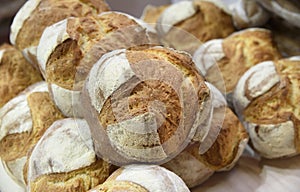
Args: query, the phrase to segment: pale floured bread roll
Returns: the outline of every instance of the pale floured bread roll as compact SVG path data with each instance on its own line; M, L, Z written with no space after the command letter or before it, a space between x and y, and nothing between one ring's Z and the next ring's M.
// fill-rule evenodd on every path
M73 192L82 191L86 191L104 182L113 170L113 166L106 162L96 157L93 147L93 143L88 126L85 120L81 119L77 119L67 118L68 119L59 120L53 123L36 145L31 153L27 163L28 167L27 174L28 190L32 192L47 191L68 191Z
M83 90L83 96L82 100L86 110L84 114L90 126L95 144L95 148L100 157L106 158L117 164L128 164L134 162L161 163L173 157L180 152L194 135L200 125L207 121L211 107L210 104L210 92L203 79L196 70L190 55L184 52L180 52L175 50L157 46L155 47L136 47L128 50L122 49L113 51L104 55L93 67L86 81L86 84Z
M224 38L231 34L235 30L233 25L232 18L228 9L223 5L221 1L215 1L195 0L193 1L184 1L177 3L173 4L164 10L157 22L156 27L158 34L160 37L163 44L175 48L179 50L183 50L187 51L191 53L200 45L208 40L220 38Z
M38 44L43 31L46 27L66 18L72 16L80 16L95 15L104 11L108 11L109 7L104 0L92 1L94 0L87 0L83 1L79 0L59 0L61 1L53 0L28 0L18 12L15 17L11 26L10 41L15 46L22 51L25 56L32 64L36 65L36 47Z
M248 131L253 147L258 151L260 155L266 158L277 158L296 155L299 154L300 148L299 130L300 120L299 113L300 109L299 105L300 89L299 85L300 81L300 57L291 57L293 58L283 59L276 61L265 61L249 69L240 79L234 92L234 106L237 113L239 115Z
M208 85L213 96L212 100L213 110L213 116L210 125L210 129L206 137L202 142L192 142L187 146L185 150L173 159L162 165L176 174L181 177L188 187L192 188L202 183L210 177L215 172L229 170L235 165L243 152L248 141L248 136L246 130L232 111L227 107L225 97L213 85L209 84Z
M147 23L151 24L151 25L155 26L158 19L164 10L170 6L171 5L165 5L157 6L151 5L147 5L144 9L142 13L141 19Z
M183 181L177 175L170 171L162 167L155 165L128 165L117 170L102 184L91 190L88 192L112 192L116 191L149 192L156 192L160 191L167 192L188 192L190 191Z
M238 81L247 69L263 61L270 60L276 60L282 57L281 56L276 45L273 40L271 31L260 28L249 28L235 33L224 39L211 40L198 48L193 57L198 70L205 76L206 80L218 88L222 93L227 94L230 98L230 95L234 89Z
M150 44L151 38L147 26L142 22L126 14L117 12L105 12L98 16L92 17L70 18L66 19L46 28L42 35L40 43L37 50L37 55L41 71L44 75L46 80L49 84L52 95L55 102L63 114L69 117L82 117L79 99L80 92L83 83L90 69L93 65L104 53L121 48L125 48L142 44Z
M52 101L49 95L47 85L45 82L40 82L30 86L21 94L11 100L0 109L0 155L1 159L10 172L15 178L19 182L24 184L23 172L23 168L27 158L27 154L35 145L42 136L48 127L56 120L63 118L63 116Z
M0 108L7 102L18 94L30 85L42 80L40 73L30 65L23 56L22 53L12 46L7 44L0 45Z
M265 8L276 16L280 17L281 18L290 24L299 28L300 28L300 21L299 23L300 17L300 8L299 1L295 0L257 0L258 4L259 3Z
M239 29L247 28L252 27L260 27L267 23L270 17L269 13L261 6L258 2L250 0L241 0L233 1L227 0L231 2L227 4L229 10L230 10L235 27Z

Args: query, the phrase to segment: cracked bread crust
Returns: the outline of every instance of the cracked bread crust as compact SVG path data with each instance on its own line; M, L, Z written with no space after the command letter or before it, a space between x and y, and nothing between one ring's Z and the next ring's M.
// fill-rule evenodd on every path
M12 46L7 44L0 45L0 108L7 102L29 86L33 84L42 80L42 78L39 72L31 66L31 64L27 62L25 58L23 57L22 53Z

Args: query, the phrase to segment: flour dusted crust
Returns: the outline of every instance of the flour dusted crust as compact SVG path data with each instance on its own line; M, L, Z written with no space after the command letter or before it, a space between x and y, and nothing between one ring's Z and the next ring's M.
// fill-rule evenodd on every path
M272 38L271 31L265 29L255 28L250 28L237 32L222 40L213 40L206 43L199 47L195 52L193 57L197 67L200 72L203 73L206 79L224 93L228 94L232 93L240 77L251 67L261 62L269 60L276 60L282 58ZM220 72L223 78L220 80Z
M26 60L23 56L22 53L12 46L7 44L0 45L0 108L7 102L29 86L37 82L42 80L40 73L31 66Z
M50 84L53 98L60 109L67 117L82 117L80 107L75 106L80 103L78 95L84 81L90 69L93 65L104 53L120 48L125 48L142 44L150 44L152 31L151 28L141 21L123 13L117 12L106 12L94 17L70 18L63 20L48 27L44 31L37 49L37 57L42 72L47 82ZM68 102L64 102L65 97L71 98Z
M257 2L260 3L260 4L274 15L275 15L281 18L292 25L298 27L299 29L300 25L299 21L300 17L300 7L297 1L287 0L263 0Z
M224 38L234 32L234 27L232 21L231 15L228 14L224 6L220 6L221 2L219 1L207 1L195 0L193 1L184 1L174 4L169 7L163 12L158 20L156 25L157 31L163 43L164 44L177 49L187 51L191 53L199 46L203 43L211 39Z
M263 62L249 69L241 79L234 93L234 106L245 126L248 130L252 145L263 157L270 158L277 158L296 155L299 154L299 136L298 132L299 122L299 99L299 61L300 63L299 57L294 57L275 61Z
M27 154L34 146L38 141L49 126L56 120L63 117L50 98L48 91L47 84L44 82L40 82L32 85L19 95L11 100L0 109L0 156L2 160L6 165L10 172L15 178L19 182L24 184L25 182L23 176L23 169L27 158Z
M3 162L0 158L0 190L3 192L12 192L10 191L19 192L25 192L26 190L25 186L16 179L11 173L11 172L7 166L5 162Z
M201 184L211 176L215 172L230 170L236 163L242 154L248 141L248 136L244 127L235 115L227 106L226 100L219 90L217 90L212 84L206 83L210 89L213 96L212 101L213 108L212 115L212 119L210 124L209 131L205 138L201 141L191 142L185 149L185 150L173 159L162 165L172 171L184 180L188 187L194 187Z
M97 159L96 155L93 148L93 144L88 126L85 120L81 119L76 119L66 118L68 119L59 120L52 124L36 145L30 155L28 162L28 188L31 192L44 190L51 191L86 191L97 185L102 183L109 175L112 170L112 166L101 159Z
M127 50L121 49L105 54L93 67L87 80L83 93L83 102L84 106L90 106L86 108L85 117L90 125L95 141L96 150L100 156L106 157L118 164L127 164L130 162L158 162L167 160L170 155L182 150L186 139L189 140L193 137L199 125L205 121L210 109L210 106L204 106L210 102L209 91L202 78L197 72L189 55L185 53L162 47L138 47ZM102 142L109 147L104 148Z
M51 25L59 21L71 16L80 16L95 15L104 11L108 11L109 8L105 1L94 1L90 0L86 1L70 0L63 0L59 1L51 0L28 0L24 5L18 12L15 17L11 26L11 30L10 39L11 43L16 46L20 50L22 50L24 55L32 62L36 65L36 47L38 44L43 31L46 27Z
M235 27L239 29L247 28L252 27L259 27L264 25L269 20L270 16L268 12L262 7L261 7L259 3L255 1L242 0L238 0L231 4L230 4L228 8L231 12L231 13Z
M190 191L183 181L177 175L170 171L162 167L155 165L128 165L117 170L108 178L102 186L100 186L93 190L90 190L90 192L102 192L101 188L106 187L110 191L111 189L118 188L117 185L120 183L126 184L129 186L124 190L128 191L132 186L138 186L141 188L133 191L141 192L148 191L153 191L176 192L188 192Z

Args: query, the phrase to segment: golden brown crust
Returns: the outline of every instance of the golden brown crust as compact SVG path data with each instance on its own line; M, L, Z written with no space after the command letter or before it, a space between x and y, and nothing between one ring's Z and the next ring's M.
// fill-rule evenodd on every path
M114 100L119 102L112 102L111 97L106 101L99 115L100 123L106 128L108 125L113 124L119 121L123 121L144 113L154 108L154 113L156 114L156 121L161 122L161 126L157 130L160 138L160 142L163 143L169 140L176 131L182 118L182 109L179 96L173 88L173 87L161 81L160 79L156 80L147 80L140 82L136 79L132 79L117 90L114 94ZM153 61L168 62L183 71L186 75L190 76L196 88L199 88L198 96L200 105L204 102L209 93L208 89L204 85L204 81L202 77L198 75L194 68L191 67L192 61L187 55L176 53L166 49L151 49L141 48L134 48L126 52L126 56L133 70L140 70L138 66L141 62L145 61L143 67L143 71L153 70L153 66L146 61ZM153 101L159 101L165 104L165 111L160 109L159 106L152 106L153 108L149 108L149 106L154 105ZM164 78L172 79L174 75L170 71L169 76L164 76ZM131 94L128 96L128 91L123 91L132 88ZM118 119L113 115L118 113ZM129 110L128 107L127 102L129 102Z
M91 15L95 15L99 13L104 11L108 11L109 9L108 5L104 1L86 0L80 0L82 1L74 0L62 0L58 1L54 0L42 0L37 7L33 12L29 18L25 21L23 26L20 30L17 36L16 43L16 47L21 50L28 47L33 46L37 46L42 33L46 27L71 16L76 17Z
M31 132L26 132L18 134L10 134L3 138L0 142L0 155L3 161L9 161L26 156L28 152L38 141L49 126L55 121L64 117L57 108L51 99L48 92L36 92L31 94L27 98L28 103L30 108L33 122L33 127Z
M92 192L125 192L123 191L130 192L150 192L142 186L132 182L128 181L107 181L102 184L91 190L89 191Z
M16 49L12 46L7 44L3 44L0 48L4 53L2 59L0 59L0 108L7 102L18 94L30 85L42 80L40 73L32 67L32 65L26 61L21 52Z
M142 18L146 23L155 24L160 16L164 10L170 6L171 5L167 5L155 6L149 5L145 7Z
M78 169L71 172L65 173L57 173L46 175L41 176L36 179L30 183L30 191L34 192L45 191L57 191L80 192L84 192L104 182L111 173L113 172L114 168L108 163L104 161L99 159L94 163L90 166Z
M245 121L257 124L277 124L282 123L288 121L292 121L294 125L295 129L295 146L297 147L297 151L300 151L300 119L299 106L300 88L299 90L300 82L300 61L293 61L286 59L282 59L274 63L277 72L280 77L280 82L275 85L266 93L254 99L246 108L243 113Z
M233 112L226 106L225 118L223 123L222 128L216 140L210 149L203 154L199 156L199 149L200 143L195 143L189 146L186 150L195 157L201 162L210 168L217 171L231 164L235 158L236 158L240 142L248 137L247 132ZM216 110L221 110L220 108Z
M225 56L221 60L217 62L218 67L223 76L227 93L232 92L241 76L251 67L263 61L280 59L281 57L276 45L273 40L271 32L266 30L258 30L254 29L252 30L248 30L234 34L224 39L223 44L223 49ZM212 68L207 71L206 79L210 82L214 80L215 70L216 69Z

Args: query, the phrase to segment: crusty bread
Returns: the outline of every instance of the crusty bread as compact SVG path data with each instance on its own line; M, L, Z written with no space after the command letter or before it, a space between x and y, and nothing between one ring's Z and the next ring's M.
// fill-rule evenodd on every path
M202 183L210 177L214 172L219 171L228 170L232 168L240 157L248 141L248 136L246 130L236 116L226 105L226 100L219 90L217 90L213 85L209 84L208 85L213 96L212 100L213 110L213 114L208 133L202 142L191 142L185 149L185 150L173 159L162 165L172 171L182 178L184 180L188 187L192 188Z
M93 144L88 126L85 120L81 119L74 119L69 118L54 122L39 141L31 153L27 163L27 174L28 190L32 192L51 191L57 191L84 192L104 182L109 175L113 170L113 166L101 159L97 159L93 148Z
M117 170L101 185L96 187L88 192L104 192L123 191L144 192L148 191L179 192L188 192L190 191L183 181L174 173L162 167L155 165L128 165Z
M90 125L95 143L95 147L97 152L100 156L105 157L118 164L126 164L134 162L160 162L168 160L182 150L188 140L194 136L198 126L206 120L211 107L205 105L210 102L209 90L204 82L203 78L199 75L193 65L193 62L189 54L171 49L160 47L137 47L128 50L122 49L114 51L104 55L93 67L87 79L85 87L83 91L83 105L86 106L85 117Z
M147 5L144 9L142 14L141 19L147 23L151 24L155 26L156 23L158 19L164 10L170 6L171 5L165 5L157 6L151 5Z
M40 44L38 46L37 52L40 68L51 88L51 92L54 100L57 105L64 114L69 117L81 117L79 102L79 92L86 77L93 64L105 53L116 49L129 47L144 44L150 44L151 39L148 35L148 31L145 25L138 20L126 14L117 12L105 12L96 17L69 18L50 26L46 28L41 38Z
M12 44L16 46L18 49L23 51L23 53L31 63L36 64L36 47L38 44L43 31L46 27L66 18L72 16L74 17L79 16L95 15L102 12L110 10L108 6L104 0L95 1L91 0L79 1L81 0L59 0L61 1L53 0L28 0L24 5L18 12L14 18L11 28L10 40Z
M42 80L40 73L30 65L23 56L22 53L12 46L7 44L0 45L0 108L7 102L18 94L30 85Z
M250 28L234 33L225 39L213 40L206 43L199 47L193 57L200 72L204 75L206 79L224 93L229 94L233 91L238 81L247 69L263 61L281 59L281 55L272 37L271 31L265 29L255 28Z
M27 158L27 154L35 145L50 125L55 121L63 117L51 99L45 82L41 82L32 85L29 87L21 94L11 100L0 109L0 156L2 160L7 166L11 173L19 182L24 183L23 172L23 168Z
M269 61L263 62L251 68L243 75L238 84L234 93L234 106L237 112L247 129L253 146L263 157L270 158L276 158L296 155L299 154L300 149L299 128L300 119L299 112L299 103L300 91L299 87L300 79L300 60L298 56L293 58L283 59L276 61Z
M235 31L230 13L225 9L220 0L217 4L217 1L211 1L211 2L200 0L196 0L192 1L183 1L172 5L166 9L161 15L157 22L156 27L158 33L160 37L162 42L166 45L173 47L179 50L183 50L188 51L191 53L199 46L203 43L209 40L219 38L224 38L231 34L231 33Z

